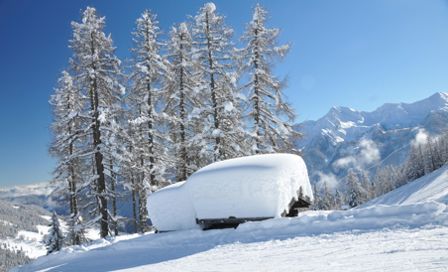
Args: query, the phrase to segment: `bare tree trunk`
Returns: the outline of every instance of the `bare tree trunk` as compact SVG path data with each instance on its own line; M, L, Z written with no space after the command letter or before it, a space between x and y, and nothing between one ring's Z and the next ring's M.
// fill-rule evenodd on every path
M93 123L92 127L93 143L93 148L95 152L94 158L95 164L95 168L97 177L96 182L96 188L97 190L96 195L99 212L101 216L100 225L100 234L101 238L108 236L108 214L107 210L106 187L104 170L103 159L103 155L100 151L101 140L101 136L99 114L98 105L99 107L99 100L97 86L97 82L96 78L92 78L89 92L90 98ZM92 58L95 54L93 32L91 35L91 51ZM95 72L97 70L94 63L92 63L92 68Z
M184 69L181 65L180 72L180 78L179 82L180 92L179 108L180 120L181 120L180 125L180 146L181 144L180 156L181 162L179 166L179 175L177 179L178 181L182 181L187 179L187 161L186 138L185 126L186 120L185 101L185 97L184 90L185 92L184 83ZM180 43L180 49L181 53L180 58L180 63L182 63L184 58L182 52L184 44ZM183 37L183 34L181 34L181 41Z
M149 165L150 173L149 178L148 176L150 185L156 185L155 182L155 175L153 174L154 166L155 161L153 153L154 153L154 137L152 132L153 126L152 117L153 119L152 103L151 84L150 86L149 79L147 79L147 87L148 97L147 102L148 110L147 115L148 113L148 147Z
M144 179L145 177L144 173L142 173L140 183L139 192L138 190L139 200L138 202L139 206L139 232L144 233L147 229L147 224L148 212L146 206L146 200L147 200L146 196L147 192ZM144 161L142 157L141 160L141 165L144 166Z
M118 225L117 218L117 205L116 198L117 200L116 193L116 175L114 171L113 170L113 160L110 160L111 183L112 199L112 217L113 215L112 224L112 229L114 233L115 236L118 236L118 228L117 223Z
M257 137L256 138L256 154L260 153L261 145L261 131L260 126L261 128L261 122L260 117L261 119L260 99L261 101L260 94L259 77L258 72L259 64L258 64L260 57L258 48L257 44L258 34L258 29L255 29L255 34L254 67L255 71L254 80L254 98L253 96L254 110L255 132Z
M132 202L133 220L134 228L135 232L138 232L138 227L137 220L138 222L137 216L137 212L136 207L137 209L136 196L136 189L135 180L133 174L131 174L131 182L133 186L132 187Z

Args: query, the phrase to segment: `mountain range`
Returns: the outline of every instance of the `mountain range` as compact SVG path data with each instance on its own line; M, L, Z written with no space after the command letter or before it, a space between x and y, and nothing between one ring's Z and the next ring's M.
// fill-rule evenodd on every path
M345 175L349 168L357 168L372 171L378 166L402 164L405 160L412 142L424 138L428 135L436 135L444 132L448 127L448 93L438 92L427 98L413 103L387 103L371 112L357 110L347 107L332 107L327 114L318 120L306 121L296 125L295 129L303 134L302 138L296 141L296 145L301 151L306 161L311 179L316 182L323 177L333 176L337 179Z

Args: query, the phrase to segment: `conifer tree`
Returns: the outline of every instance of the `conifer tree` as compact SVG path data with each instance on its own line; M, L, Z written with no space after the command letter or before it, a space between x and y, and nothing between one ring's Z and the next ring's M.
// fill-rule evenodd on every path
M166 85L164 94L166 103L164 112L170 117L171 129L173 134L172 139L174 146L173 158L175 158L176 180L181 181L186 180L195 168L192 162L195 156L193 152L194 148L192 141L194 134L194 123L190 114L202 107L202 103L198 98L196 92L199 85L200 79L197 72L197 62L193 60L192 39L190 32L186 23L182 23L177 27L173 27L170 33L170 40L168 44L169 74L165 82Z
M249 134L253 140L252 147L252 152L256 154L261 153L293 151L293 143L292 139L299 135L292 129L292 123L294 119L294 110L285 102L282 90L285 86L273 75L272 70L275 60L284 57L290 47L287 45L278 45L277 39L279 34L279 29L275 28L266 28L266 21L267 13L259 4L255 8L252 20L248 25L242 39L248 44L240 52L241 70L247 73L249 81L243 85L247 91L250 105L250 129Z
M321 184L320 193L320 209L326 210L330 210L334 208L333 203L334 205L334 197L330 191L328 187L326 182L324 182Z
M51 223L49 226L50 228L48 233L46 237L45 238L45 243L47 250L47 254L50 254L54 252L59 251L62 249L63 243L64 238L61 230L59 220L57 215L54 211L51 219Z
M69 201L70 213L71 220L79 216L79 209L78 205L79 199L78 193L79 187L83 182L82 173L83 167L82 165L83 159L80 153L82 141L85 140L86 135L81 126L83 119L81 115L83 108L83 100L79 91L74 82L73 78L67 71L63 71L54 94L51 96L50 103L53 107L53 122L52 126L54 138L50 151L58 160L58 164L55 171L55 180L61 180L66 182ZM74 236L73 242L78 245L80 240ZM74 219L73 224L78 223Z
M69 225L68 239L68 243L71 245L80 245L86 242L87 240L86 236L85 235L85 227L82 221L82 218L79 213L75 216L71 216L68 223Z
M139 154L136 154L133 140L135 139L135 133L134 127L130 122L126 121L125 125L123 127L126 137L122 137L120 143L123 149L122 160L120 170L120 174L124 182L123 183L124 188L130 192L132 209L132 220L135 232L137 232L139 228L138 219L138 211L137 211L139 204L138 205L139 179L140 163ZM128 120L132 119L132 115L128 110L124 114L124 119Z
M104 33L105 17L99 17L94 8L89 7L82 13L82 22L72 22L73 36L70 42L70 47L73 51L71 64L77 83L83 96L88 99L82 115L85 119L84 130L89 132L91 143L85 146L84 154L87 161L93 162L93 168L87 179L92 189L92 194L96 200L91 204L96 206L95 212L98 216L94 218L100 222L100 237L106 237L109 233L109 214L106 174L107 176L106 164L110 161L112 152L109 148L110 146L107 135L115 129L112 125L120 107L120 98L124 93L124 87L119 83L120 69L120 62L114 53L115 49L111 36Z
M161 102L162 97L163 79L167 72L166 62L159 52L162 44L159 40L160 31L158 26L158 22L155 15L146 9L136 23L136 29L133 35L135 45L132 51L134 55L133 61L133 71L131 76L132 86L129 98L134 117L131 121L135 131L133 140L134 152L138 153L140 161L139 188L139 213L140 231L144 232L147 228L148 213L146 208L147 196L152 188L157 188L163 180L166 167L169 160L167 157L166 142L167 138L166 131L162 129L166 124L165 116L157 109Z
M426 162L423 152L422 146L423 145L420 144L416 145L412 145L410 151L407 162L406 163L406 170L407 179L410 180L414 180L425 175L425 160Z
M361 186L360 183L359 178L357 174L353 169L349 169L347 176L347 194L348 200L347 198L348 205L352 208L364 203L365 199L365 192Z
M233 30L225 25L223 16L219 15L216 11L216 6L212 3L206 3L194 18L193 27L193 39L195 58L199 61L202 77L203 85L199 87L201 93L205 102L200 110L199 118L201 118L203 124L202 129L202 133L196 136L196 141L202 148L201 153L211 158L211 162L217 161L242 155L241 140L243 133L239 103L236 81L237 81L233 47L231 41Z

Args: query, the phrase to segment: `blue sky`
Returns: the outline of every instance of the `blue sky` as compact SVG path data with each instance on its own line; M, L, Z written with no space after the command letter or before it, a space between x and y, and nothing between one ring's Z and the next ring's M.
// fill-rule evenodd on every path
M410 102L426 97L435 92L448 90L448 2L440 0L274 0L255 1L251 0L215 1L219 12L227 16L227 23L235 29L236 37L241 34L245 24L250 20L252 8L258 1L270 11L269 24L282 29L281 41L290 43L292 47L286 59L276 67L277 74L288 78L288 87L285 92L301 120L317 118L324 115L332 105L343 105L362 110L372 110L386 102ZM184 21L187 15L193 15L205 1L165 0L118 1L0 0L0 187L49 180L54 163L47 151L51 137L49 127L51 118L48 100L61 70L65 68L71 53L67 46L71 34L70 21L80 19L80 10L89 5L94 6L107 20L107 32L111 32L117 47L117 55L123 59L128 57L131 44L130 33L139 14L146 8L158 14L162 29L167 31L172 24Z

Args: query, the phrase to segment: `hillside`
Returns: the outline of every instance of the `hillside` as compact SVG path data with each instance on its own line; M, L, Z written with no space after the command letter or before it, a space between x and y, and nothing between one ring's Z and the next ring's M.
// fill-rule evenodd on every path
M64 200L56 196L55 192L58 190L58 186L54 184L45 182L41 183L34 184L17 186L6 188L0 188L0 199L12 203L22 205L31 205L38 206L44 209L53 211L54 210L58 212L58 214L64 214L66 209L64 203L63 205Z
M297 147L302 151L309 170L311 180L316 181L321 177L320 173L333 174L338 177L343 177L349 167L374 170L376 165L396 165L402 163L408 153L410 144L416 137L418 133L438 134L448 129L448 94L441 92L422 100L412 103L388 103L371 112L360 111L346 107L334 107L323 117L315 121L306 121L297 125L295 129L303 133L304 137L296 142Z
M17 269L17 271L34 271L44 269L48 271L220 271L240 271L244 267L244 271L283 271L295 268L306 271L442 271L448 267L448 209L445 201L447 198L448 166L371 202L370 205L346 211L308 211L295 218L282 218L243 224L236 229L214 230L210 231L190 230L155 234L151 233L141 236L123 236L111 241L99 240L87 247L73 247L52 255L40 258L30 265Z
M363 206L386 205L404 205L432 201L448 204L448 166L445 166L423 177L412 182L384 195L372 200Z
M47 233L49 213L41 208L35 206L19 205L0 200L0 271L3 271L14 266L28 262L32 259L45 255L46 251L42 241L43 236Z
M56 211L58 215L66 216L69 213L65 191L64 184L56 184L48 182L34 184L17 186L6 188L0 188L0 200L19 205L29 206L29 205L38 207L51 212ZM120 195L117 199L117 206L118 214L123 217L119 226L121 231L134 231L131 225L126 218L126 217L130 218L132 215L130 197L130 192L125 190L122 186L117 186L117 191Z

